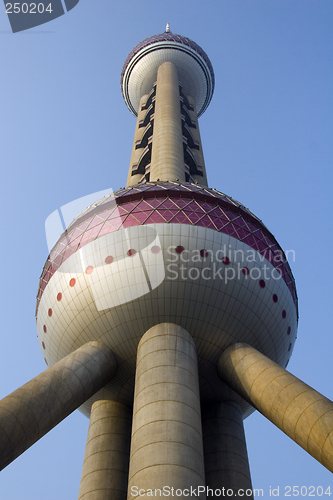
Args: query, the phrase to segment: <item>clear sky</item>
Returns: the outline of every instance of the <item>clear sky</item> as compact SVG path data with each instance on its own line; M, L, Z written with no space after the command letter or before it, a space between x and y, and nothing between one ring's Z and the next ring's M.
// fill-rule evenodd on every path
M46 368L37 343L34 313L38 280L48 254L43 223L48 215L60 206L85 195L108 188L116 189L125 186L135 125L135 121L122 100L119 83L122 65L131 49L144 38L163 31L168 21L173 32L193 38L207 53L215 70L216 89L210 106L200 120L200 126L209 184L239 200L263 220L285 250L295 250L296 259L291 264L298 291L300 316L297 342L288 370L333 400L332 325L332 286L330 280L332 253L332 186L333 0L192 0L144 1L82 0L72 11L52 22L26 32L12 34L4 7L0 4L0 77L1 261L0 304L1 308L0 397L4 397ZM89 419L77 411L0 473L0 498L4 500L67 500L77 498ZM286 486L330 486L333 495L332 475L262 416L256 412L245 421L245 426L253 485L264 490L265 498L269 498L269 487L280 487L280 496L284 496Z

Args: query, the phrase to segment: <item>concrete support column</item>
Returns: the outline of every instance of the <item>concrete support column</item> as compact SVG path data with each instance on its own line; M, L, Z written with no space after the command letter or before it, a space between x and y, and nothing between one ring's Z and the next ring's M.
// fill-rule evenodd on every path
M99 342L89 342L78 349L0 401L0 471L4 468L99 390L115 375L117 366L115 358L111 350Z
M199 144L199 150L193 149L192 152L196 160L197 164L201 166L202 170L203 176L195 175L193 177L194 181L201 185L208 186L206 169L205 165L202 145L200 132L198 119L196 111L196 104L194 100L191 96L187 96L189 102L193 107L193 111L191 110L189 111L191 118L195 124L197 128L191 128L191 132L193 136L194 140L196 140Z
M259 352L246 344L238 343L231 346L221 355L218 365L218 372L222 379L233 389L263 414L292 439L329 470L333 473L333 402L322 395Z
M140 490L171 488L182 490L201 487L205 488L203 451L199 391L196 350L193 339L186 330L175 324L164 323L155 326L146 332L138 345L130 461L128 499L143 498L152 498L148 494L140 496ZM200 493L199 498L206 499L205 493ZM187 498L186 492L177 498Z
M165 62L158 68L157 79L153 137L152 150L152 157L150 175L150 181L165 180L185 182L184 154L183 149L182 128L180 106L179 81L176 67L170 62Z
M143 133L145 129L144 127L139 127L141 120L143 120L148 110L142 110L142 106L146 105L145 104L149 96L148 94L141 97L139 107L136 125L133 143L131 156L128 175L127 182L127 187L138 184L144 174L138 174L132 175L132 169L133 165L137 164L139 160L143 150L141 148L136 150L137 141L142 139Z
M79 493L79 500L126 500L127 496L128 475L130 444L131 431L132 411L129 407L121 403L113 401L99 400L92 405L86 448Z
M202 412L203 437L204 445L205 469L207 490L209 487L214 491L219 491L223 486L226 490L234 490L233 496L238 496L238 490L252 490L252 486L241 410L237 402L227 401L226 402L207 405ZM220 496L215 496L209 492L209 497L214 498L220 498ZM247 498L252 498L252 496L244 495Z

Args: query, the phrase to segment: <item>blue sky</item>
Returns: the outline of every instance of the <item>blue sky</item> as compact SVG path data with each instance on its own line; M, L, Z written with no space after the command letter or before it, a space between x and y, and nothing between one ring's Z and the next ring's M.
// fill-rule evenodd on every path
M110 187L115 190L125 185L135 124L135 120L123 103L119 83L121 69L127 55L138 42L151 35L163 32L168 21L172 31L192 38L206 51L212 62L216 78L216 89L210 106L200 120L200 126L209 184L239 200L263 220L285 250L295 250L296 259L291 264L298 290L300 317L297 343L288 370L333 400L331 259L332 239L332 174L333 4L331 0L261 0L169 1L164 3L148 0L123 2L82 0L71 12L49 23L26 32L11 34L4 7L0 9L0 54L1 248L1 277L0 398L4 396L46 369L37 342L34 314L38 279L47 256L44 222L48 215L60 206L80 197ZM9 500L55 500L77 498L89 419L78 412L74 413L2 472L0 476L1 499ZM332 475L257 412L245 421L245 426L253 485L264 490L265 498L269 498L269 487L280 487L280 496L284 496L286 486L330 486L333 494Z

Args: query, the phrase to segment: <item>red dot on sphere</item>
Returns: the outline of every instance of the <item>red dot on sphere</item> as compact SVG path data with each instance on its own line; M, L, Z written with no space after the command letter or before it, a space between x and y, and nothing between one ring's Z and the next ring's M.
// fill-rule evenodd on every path
M105 260L106 264L111 264L113 262L114 258L111 256L107 256Z
M284 309L282 312L282 317L285 318L286 318L286 312Z
M128 256L132 257L137 253L135 249L130 249L127 253Z
M291 347L292 344L289 344L288 351L290 351Z
M62 293L59 292L57 295L57 300L60 301L61 301L62 297Z
M75 278L72 278L69 283L70 286L73 287L75 286L76 282Z
M222 262L223 264L228 265L230 263L230 259L226 256L224 258L223 256Z
M265 288L266 285L264 280L260 280L259 283L259 284L261 288Z
M180 254L184 251L184 247L182 246L177 246L175 250L176 252L176 253Z
M155 247L154 245L151 249L151 252L155 254L159 253L161 249L160 248L160 247L155 245Z
M291 327L289 326L287 330L287 334L290 335L291 331Z
M204 249L200 250L200 255L202 258L206 258L208 255L208 251Z
M42 342L42 346L44 350L46 347L45 348L45 344L46 343Z
M242 268L242 272L246 277L249 273L249 269L247 267L243 267L245 268Z
M93 266L88 266L86 270L86 274L88 274L88 275L92 273L93 271Z
M50 318L52 315L52 310L51 308L48 310L48 314Z
M273 301L276 303L278 300L278 296L275 294L273 294Z
M47 328L45 324L43 327L44 334L45 333L47 333Z

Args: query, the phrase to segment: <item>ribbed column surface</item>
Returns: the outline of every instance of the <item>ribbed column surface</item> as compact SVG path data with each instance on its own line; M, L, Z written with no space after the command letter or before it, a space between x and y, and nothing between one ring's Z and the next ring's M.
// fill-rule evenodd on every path
M132 175L132 169L133 165L137 165L139 161L140 157L143 152L143 148L136 149L137 142L141 140L146 127L140 127L140 123L144 118L148 110L142 110L143 105L145 104L148 97L148 95L143 95L140 100L139 108L138 113L135 131L130 162L129 170L128 174L127 183L127 187L138 184L144 174L138 174Z
M152 148L152 156L150 174L150 181L164 180L185 182L185 175L182 128L180 106L179 83L177 69L171 62L165 62L159 67L157 75L156 98L155 102L154 125Z
M5 467L99 390L114 376L117 368L115 357L109 348L98 342L89 342L78 349L0 401L0 470Z
M196 160L197 164L201 166L202 170L203 176L197 175L192 176L194 181L201 185L208 186L206 169L205 166L203 151L200 132L198 119L196 111L196 105L195 101L191 96L187 96L189 103L193 106L193 111L190 112L192 119L195 123L196 127L195 128L191 128L191 132L195 141L197 141L199 145L199 150L193 149L192 152Z
M126 500L127 496L128 476L131 431L132 409L121 403L113 401L99 400L92 405L87 441L78 500Z
M151 498L150 490L167 488L171 495L172 488L179 493L178 498L185 498L190 489L205 486L198 375L196 349L192 338L187 331L177 325L165 323L155 326L146 332L138 346L131 447L129 477L128 499L143 498ZM207 498L202 492L197 498Z
M251 494L252 486L242 416L241 410L239 406L236 402L228 401L220 403L206 405L202 411L203 440L204 446L205 470L207 490L207 496L214 498L220 497L219 493L224 486L225 490L225 494L221 496L239 496L239 489L243 492L247 491L246 498L253 498ZM208 494L208 488L212 489L212 494Z
M329 470L333 473L333 402L322 395L259 352L247 344L237 343L228 348L221 356L218 365L218 370L222 379L292 439Z

